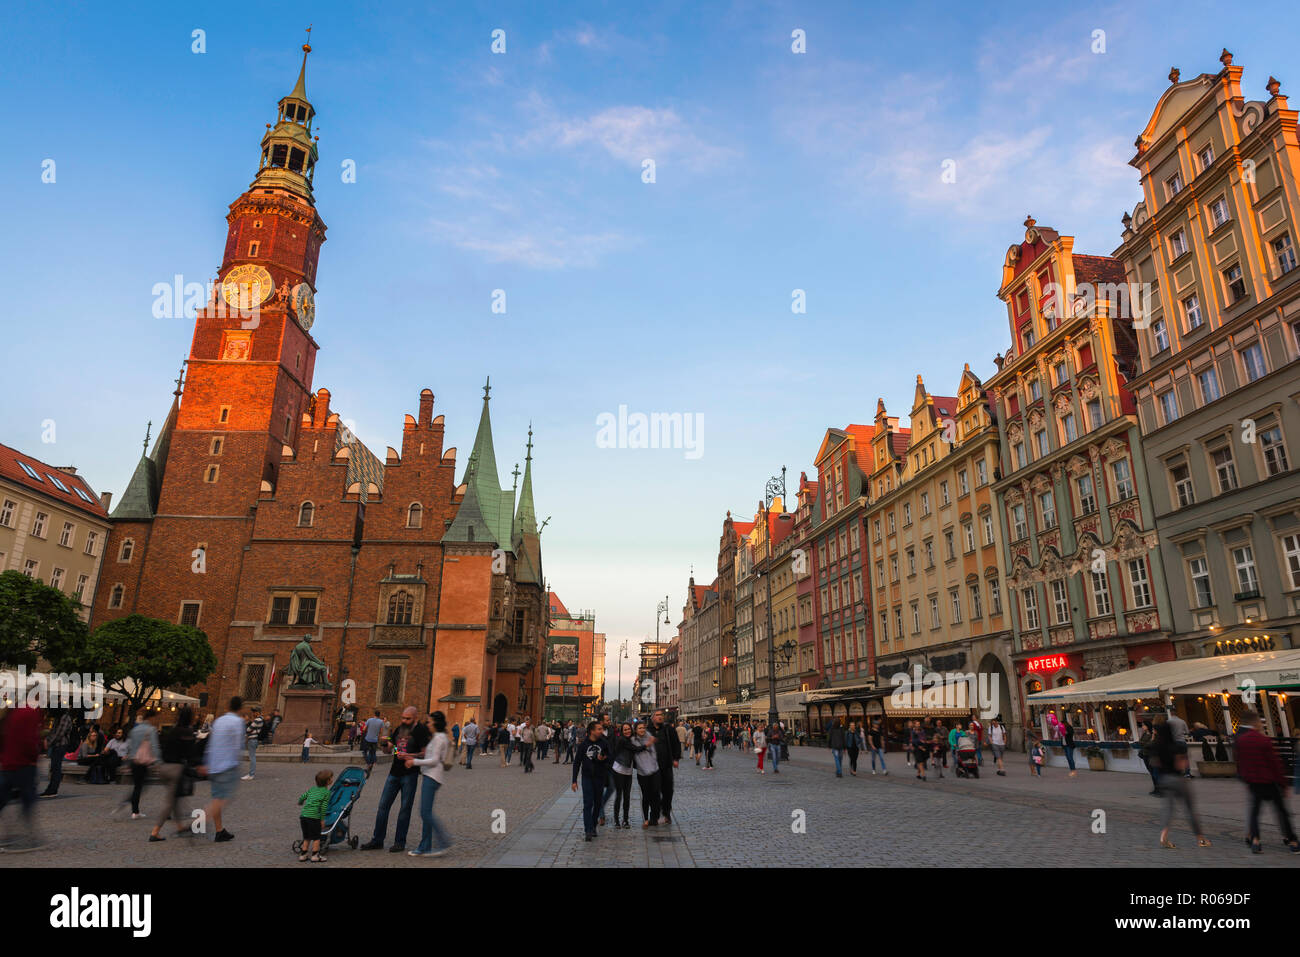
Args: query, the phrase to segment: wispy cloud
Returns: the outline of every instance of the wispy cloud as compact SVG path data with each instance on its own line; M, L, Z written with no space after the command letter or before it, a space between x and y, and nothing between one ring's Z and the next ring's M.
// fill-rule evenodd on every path
M548 116L521 139L521 144L529 148L546 147L561 149L595 146L619 162L632 166L640 166L645 158L654 159L657 164L676 163L693 172L703 172L717 168L738 155L735 149L706 141L672 108L655 108L643 106L615 106L584 116Z

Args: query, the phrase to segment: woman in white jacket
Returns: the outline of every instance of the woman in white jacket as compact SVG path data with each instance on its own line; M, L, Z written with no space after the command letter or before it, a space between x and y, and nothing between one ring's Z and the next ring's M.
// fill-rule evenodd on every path
M451 840L433 814L434 799L445 778L446 769L452 759L451 742L446 730L446 717L441 711L434 711L426 720L434 734L422 757L408 756L405 762L408 768L415 766L420 768L422 778L420 808L423 831L418 849L408 852L410 856L427 856L436 857L444 855L451 848Z

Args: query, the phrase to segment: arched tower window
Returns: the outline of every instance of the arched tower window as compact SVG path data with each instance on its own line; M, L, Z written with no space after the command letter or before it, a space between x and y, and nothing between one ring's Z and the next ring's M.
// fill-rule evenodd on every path
M418 503L413 503L408 507L407 528L422 528L422 506Z
M298 523L299 527L309 527L313 525L314 519L314 505L310 502L304 502L300 508Z
M414 602L412 594L404 590L400 590L392 595L389 600L388 607L387 623L395 625L410 625L412 620Z

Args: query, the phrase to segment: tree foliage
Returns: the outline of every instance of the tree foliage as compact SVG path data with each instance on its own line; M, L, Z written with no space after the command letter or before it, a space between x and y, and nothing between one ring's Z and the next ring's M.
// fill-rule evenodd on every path
M32 670L40 659L44 659L57 671L67 670L80 658L87 640L87 629L79 614L82 605L58 589L13 570L0 573L0 667L24 666Z
M216 658L205 633L198 629L136 614L100 624L88 638L81 670L104 675L104 689L121 694L127 699L131 716L158 691L174 686L191 686L207 680L216 671Z

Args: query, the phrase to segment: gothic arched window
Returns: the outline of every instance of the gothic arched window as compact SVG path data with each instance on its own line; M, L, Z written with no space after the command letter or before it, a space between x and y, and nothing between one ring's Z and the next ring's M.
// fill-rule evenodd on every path
M407 528L422 528L422 506L418 503L414 503L409 506L407 520Z
M304 502L300 508L298 523L299 527L309 527L313 525L314 517L314 505L310 502Z
M387 623L391 625L408 625L412 623L413 607L414 603L413 596L405 590L400 590L391 596L388 603Z

